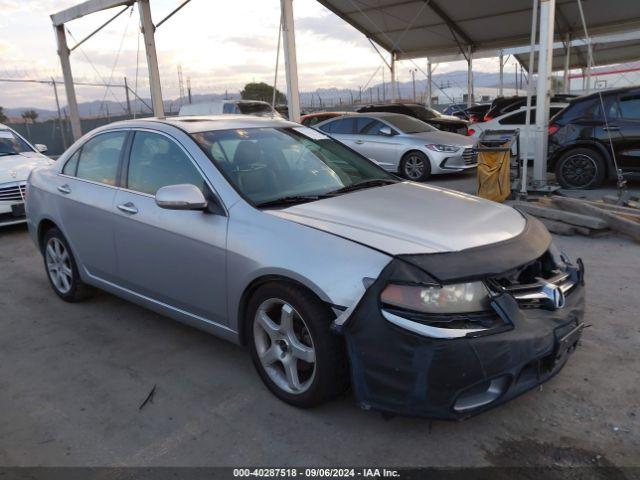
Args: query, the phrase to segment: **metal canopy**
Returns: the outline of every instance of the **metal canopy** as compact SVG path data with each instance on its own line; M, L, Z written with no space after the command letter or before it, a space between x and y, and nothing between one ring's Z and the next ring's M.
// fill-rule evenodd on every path
M52 22L54 26L59 26L71 21L99 11L106 10L114 7L127 5L129 6L133 4L135 0L88 0L86 1L51 15Z
M493 50L528 45L531 26L531 0L458 0L454 1L436 0L317 0L323 5L388 51L397 53L397 58L402 59L459 54L464 47L469 47L473 50ZM591 36L640 29L640 0L613 0L606 2L599 0L583 0L584 12ZM583 32L576 0L556 0L555 33L556 40L563 40L568 34L577 39L583 36Z
M626 34L592 38L591 42L594 62L594 66L603 66L640 60L640 31ZM552 67L554 71L562 71L568 65L569 69L589 68L588 55L588 44L582 40L572 42L569 50L570 54L568 64L566 62L566 48L560 44L554 44ZM515 58L528 70L528 54L520 53L514 53ZM537 51L536 53L536 66L537 64ZM536 68L533 73L538 73Z

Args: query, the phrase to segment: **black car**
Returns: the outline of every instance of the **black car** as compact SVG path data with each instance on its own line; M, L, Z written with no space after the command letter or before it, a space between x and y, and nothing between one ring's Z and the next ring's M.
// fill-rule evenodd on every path
M586 189L600 186L606 178L616 178L615 162L622 171L625 177L640 177L640 86L636 86L595 93L571 100L568 106L549 121L549 152L548 169L556 174L557 180L564 188Z
M489 121L500 116L526 106L527 100L527 96L513 96L509 97L499 97L494 100L488 110L485 114L483 119L478 121ZM577 97L577 95L567 94L557 94L551 97L551 102L562 103L567 102L572 99ZM531 105L536 106L536 97L534 94L531 98Z
M468 126L468 122L452 116L445 116L434 110L419 104L405 104L396 103L392 104L381 104L364 106L356 111L360 113L381 112L397 113L407 115L423 121L443 131L467 135Z

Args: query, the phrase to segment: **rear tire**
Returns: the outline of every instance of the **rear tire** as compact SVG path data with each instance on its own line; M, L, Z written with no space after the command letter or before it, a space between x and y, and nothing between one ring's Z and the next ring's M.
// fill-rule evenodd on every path
M420 182L428 179L431 174L431 164L429 158L424 153L416 151L411 151L404 155L400 163L400 175L408 180Z
M81 281L76 262L70 247L64 236L58 228L53 227L46 232L42 241L42 251L46 273L50 283L55 293L63 300L69 302L77 302L86 299L90 294L90 288Z
M251 354L255 368L268 389L281 400L296 407L309 408L332 399L344 392L349 386L348 364L343 340L329 330L333 317L331 310L311 292L301 287L284 283L268 283L258 288L250 298L247 309L248 337Z
M595 151L589 148L575 148L563 154L555 165L555 172L557 181L563 188L570 189L589 189L598 187L602 185L606 176L606 165L602 156Z

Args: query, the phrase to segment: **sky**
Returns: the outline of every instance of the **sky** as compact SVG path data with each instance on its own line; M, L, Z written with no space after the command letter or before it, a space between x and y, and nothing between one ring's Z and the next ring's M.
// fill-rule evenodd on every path
M182 67L184 81L190 77L193 93L210 93L237 92L251 80L273 84L280 13L280 0L193 0L155 32L162 84L165 99L179 97L178 66ZM364 36L314 0L294 0L294 9L300 90L310 91L320 88L356 88L366 85L382 61ZM76 4L81 0L0 0L0 78L23 78L40 79L61 78L53 31L49 15ZM140 40L138 11L136 7L122 15L72 53L71 61L75 81L122 83L125 76L132 87L143 97L149 98L144 43ZM51 86L0 82L0 106L56 108ZM71 46L103 23L119 10L113 9L70 22L67 26L73 36L67 40ZM124 90L108 90L102 87L80 87L77 91L79 102L102 99L123 101ZM158 21L180 4L183 0L151 0L153 21ZM480 71L497 71L497 61L492 58L474 61L474 69ZM407 62L398 62L398 81L409 81L413 65ZM463 62L439 65L438 73L466 68ZM285 92L284 61L281 54L278 87ZM382 82L380 70L371 84ZM426 60L417 60L420 67L425 70ZM66 103L60 87L61 103Z

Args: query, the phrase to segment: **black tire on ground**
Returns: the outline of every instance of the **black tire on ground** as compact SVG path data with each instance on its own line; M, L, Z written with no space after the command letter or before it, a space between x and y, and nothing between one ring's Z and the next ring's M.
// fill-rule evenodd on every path
M401 176L409 180L416 181L425 181L431 174L431 164L429 158L424 153L416 151L412 151L407 153L402 157L399 168L399 172Z
M334 317L329 307L309 291L299 286L282 282L272 282L260 286L251 296L246 310L247 338L254 365L264 383L273 394L283 401L296 407L309 408L330 400L343 393L349 387L349 370L345 344L342 338L330 331L330 325ZM293 342L287 340L282 347L283 341L278 339L279 332L268 334L257 319L259 310L264 311L265 305L275 305L266 309L270 316L281 327L283 306L273 301L287 303L294 311L294 327L296 338L306 346L311 346L314 352L315 364L296 359L294 363L299 371L300 384L306 387L298 392L286 390L287 380L285 362L292 356L296 357ZM276 348L278 359L266 367L261 360L261 355L265 358L265 351ZM271 377L275 376L279 379L280 385Z
M42 253L44 261L45 270L50 284L56 294L65 301L70 302L77 302L85 299L90 296L91 291L89 286L85 284L81 281L76 262L71 249L64 236L58 228L52 227L44 235L42 242ZM68 274L68 278L67 283L62 284L54 279L53 274L49 266L52 258L48 253L48 248L53 249L54 254L58 249L58 254L54 255L53 261L58 265L58 270L64 267ZM56 248L61 245L62 249ZM59 255L60 251L64 253ZM62 260L58 259L62 256ZM66 251L66 258L64 255Z
M557 181L563 188L570 189L589 189L601 186L605 179L606 175L606 164L601 154L589 148L575 148L564 153L557 162L555 166L555 172Z

